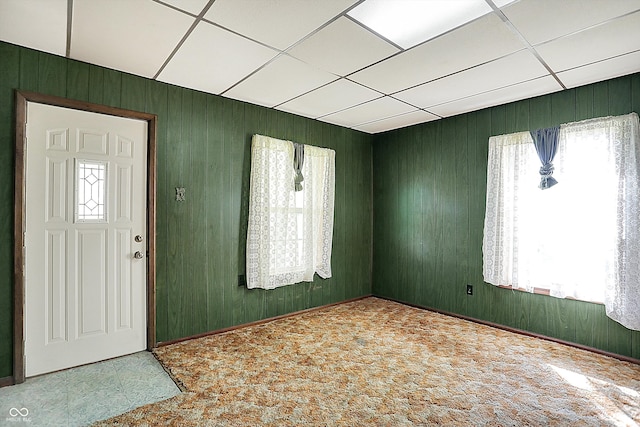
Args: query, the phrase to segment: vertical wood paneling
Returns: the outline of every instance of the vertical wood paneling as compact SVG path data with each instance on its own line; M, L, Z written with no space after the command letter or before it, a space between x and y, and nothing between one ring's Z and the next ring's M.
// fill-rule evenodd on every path
M68 64L67 80L66 84L67 90L66 97L74 99L87 101L89 97L89 66L88 64L75 61L70 61Z
M0 195L7 210L0 225L0 276L6 279L0 279L0 377L11 375L12 357L11 338L12 248L13 123L13 90L19 88L158 114L157 251L156 306L157 340L161 342L324 304L371 293L370 273L371 223L371 136L365 134L274 110L197 92L23 48L0 43L0 119L6 124L0 127L0 143L8 148L0 153ZM237 286L238 275L245 273L244 254L250 161L250 137L255 132L335 149L338 168L334 237L333 278L326 280L316 278L314 282L289 286L272 291L250 290ZM186 187L186 202L175 201L175 187Z
M607 317L607 346L609 350L614 353L630 355L632 354L632 331L611 319Z
M132 75L126 74L121 74L121 84L120 107L138 111L144 111L145 107L145 100L146 82L144 80ZM188 95L190 92L186 92Z
M413 190L410 186L410 177L411 173L408 169L408 165L412 154L411 151L410 142L398 146L397 159L398 174L396 207L397 211L395 235L397 243L397 247L396 251L397 257L397 291L398 299L404 301L408 301L409 289L409 266L408 262L410 255L410 247L409 230L411 226L409 223L410 196L411 198ZM406 141L409 134L403 130L399 130L397 137L399 140Z
M168 311L169 307L167 277L167 259L168 229L167 207L170 200L170 189L167 182L167 177L165 173L158 173L156 184L156 297L156 340L165 341L169 335L168 328ZM168 88L166 84L148 81L146 93L147 98L146 105L146 111L151 111L158 116L157 131L157 171L165 171L167 167L167 144ZM94 67L90 73L90 98L94 93L95 99L102 99L103 93L101 89L104 83L102 68Z
M444 156L445 151L444 146L443 133L444 121L438 121L435 129L436 133L434 139L434 152L433 156L434 164L434 173L431 184L433 190L431 228L434 249L433 254L434 265L430 279L431 287L429 294L429 298L435 306L442 306L446 289L443 283L445 279L444 264L444 252L442 249L444 245L444 240L449 237L444 234L444 221L446 214L445 210L447 202L446 199L446 193L441 186L444 168L450 166L441 160ZM396 140L396 144L401 143Z
M104 69L97 66L89 65L88 97L88 101L93 103L100 104L104 104L103 100L104 92Z
M482 279L482 239L486 191L486 170L488 138L493 135L536 129L595 117L640 112L640 73L629 76L491 108L451 118L377 135L373 140L374 178L373 293L443 310L451 311L634 357L640 355L640 332L628 330L608 318L602 305L502 289L484 283ZM464 281L474 285L474 295L469 297L464 294ZM420 257L413 256L415 247L424 245ZM414 147L418 138L422 152L418 155ZM412 273L404 280L405 272L421 271L421 277ZM398 282L403 288L394 287Z
M359 201L359 184L358 179L362 165L358 163L357 152L359 143L357 141L345 147L345 155L343 161L345 164L345 193L344 191L345 200ZM348 284L345 288L345 298L352 298L359 295L358 277L360 272L358 263L346 268L345 275L345 279ZM345 207L345 222L351 236L356 237L359 231L358 222L360 218L358 214L359 209L357 208L355 203L346 203L342 202ZM355 245L352 246L347 239L345 242L345 249L348 251L360 250L361 248ZM352 169L348 171L354 177L350 180L346 182L347 169Z
M13 349L11 345L13 334L13 290L11 285L13 280L13 187L14 141L15 127L13 119L14 115L14 89L18 87L21 79L20 68L20 50L12 45L0 43L0 57L2 61L0 68L0 119L3 123L0 127L0 184L0 199L4 201L0 205L0 242L4 242L0 246L0 378L12 376Z
M202 302L206 302L208 284L207 253L208 236L206 232L206 197L206 188L202 185L206 180L207 124L207 96L199 91L193 93L190 123L191 133L189 139L191 148L188 166L189 173L188 188L192 189L192 195L189 201L190 209L188 223L192 224L188 234L191 240L189 247L189 270L185 272L185 282L191 283L190 289L192 293L191 306L192 318L190 324L190 331L201 333L208 331L207 325L208 307Z
M193 128L192 124L193 118L193 91L181 91L180 118L181 124L179 138L176 143L180 145L181 155L176 159L180 173L180 177L175 186L185 188L185 202L176 202L179 222L176 226L179 235L175 237L179 242L180 258L180 264L176 266L177 276L180 286L171 300L173 305L174 299L180 308L179 320L177 324L177 330L181 334L187 334L194 322L194 284L191 278L191 269L196 267L191 265L192 249L192 239L197 231L191 220L194 201L199 195L192 182L191 175L193 169L191 163L191 152L193 145L192 134ZM132 85L128 75L124 75L122 81L123 104L133 98L127 89ZM125 95L129 95L126 100Z
M408 169L410 176L411 194L407 195L410 199L409 212L409 245L411 252L411 259L409 264L410 280L406 297L408 301L416 301L420 298L419 289L416 285L424 282L423 270L420 264L420 260L424 258L424 245L425 241L424 236L423 218L424 201L423 203L425 182L424 174L423 155L424 150L421 143L421 135L416 132L409 132L411 150L409 154L410 158L410 163Z
M422 273L424 285L419 289L418 293L423 304L434 307L439 287L437 282L436 275L439 259L438 254L442 252L439 250L440 236L438 225L438 213L437 209L439 197L439 189L437 177L437 166L440 162L434 152L439 146L439 125L433 125L423 130L423 140L424 178L423 201L424 212L423 223L424 255ZM374 204L374 215L377 210ZM374 266L377 264L374 257ZM379 243L384 246L384 241Z
M226 125L224 138L225 150L225 156L229 159L227 163L228 169L225 174L227 195L226 199L228 203L225 210L227 216L225 232L225 240L228 244L228 270L225 287L231 289L233 306L228 318L232 324L239 324L245 321L245 302L243 296L244 290L237 286L239 244L240 226L240 217L242 186L242 174L245 137L244 126L244 105L239 102L233 102L229 111L229 116L224 120Z
M608 114L613 116L627 114L631 111L632 100L631 83L631 77L626 76L608 82L609 94L609 109Z
M588 346L597 347L596 335L599 329L595 327L595 322L598 317L602 315L598 310L600 306L596 304L584 303L576 312L575 342ZM600 345L607 345L601 342Z
M469 298L463 298L466 293L466 286L469 282L469 253L470 249L469 228L469 173L468 150L468 115L457 116L454 123L456 132L454 139L455 153L454 165L456 165L455 184L455 216L456 220L455 227L455 259L457 264L455 268L456 274L452 288L453 292L453 311L464 314L468 312L467 303Z
M384 296L390 296L385 288L390 281L386 274L386 262L381 262L385 259L383 245L387 243L388 239L384 232L388 228L386 215L386 208L388 205L384 197L390 193L384 174L387 173L389 168L385 168L383 164L388 144L384 143L376 143L376 149L372 152L373 172L372 180L374 189L373 194L373 204L378 207L373 213L373 258L380 261L372 264L372 292L377 295Z
M62 97L66 96L67 80L67 65L68 61L66 59L56 56L43 53L39 53L39 58L38 65L39 69L37 91L48 94Z
M487 163L488 153L488 139L491 134L491 110L478 111L478 117L476 123L476 139L479 143L476 154L476 163L475 167L478 185L478 193L476 193L476 201L475 206L477 210L474 211L473 216L477 216L478 229L473 231L477 233L478 242L482 242L483 236L484 218L484 214L486 202ZM493 303L490 292L494 288L485 284L482 279L482 256L479 254L480 263L477 267L479 272L478 282L476 282L475 291L477 301L473 302L476 306L480 306L481 314L479 318L488 319L492 309ZM480 243L476 250L481 251L482 244ZM483 308L486 313L482 313Z
M575 91L561 91L551 95L551 111L553 119L552 120L553 125L558 125L575 121L576 119L576 98Z
M122 104L120 102L121 96L122 78L123 74L111 69L104 69L103 78L104 85L103 104L111 106L118 106Z
M467 119L467 145L468 161L469 201L468 205L469 213L468 233L469 237L468 264L468 283L474 286L474 295L469 296L465 296L466 305L465 310L466 315L476 318L480 318L478 299L481 298L482 290L480 284L482 281L482 252L477 249L482 247L482 240L483 216L476 215L472 215L473 212L479 212L484 210L484 204L481 196L484 192L484 184L478 177L478 169L481 164L478 160L480 149L482 142L478 132L478 121L479 117L478 113L470 113Z
M224 301L226 296L224 290L224 284L220 279L221 275L224 270L224 242L222 238L224 228L223 213L224 206L222 186L224 166L223 147L223 135L224 105L218 98L211 97L207 99L207 130L206 153L206 170L204 186L206 190L204 196L207 205L205 221L207 229L207 281L208 285L206 298L208 310L207 326L209 331L222 328L224 324Z
M167 237L164 251L159 248L160 253L164 252L164 262L166 266L166 275L167 297L168 301L167 338L181 336L184 325L182 313L188 314L188 307L185 307L181 296L183 287L188 285L182 282L183 256L182 248L184 241L182 226L185 204L175 201L175 188L183 185L182 181L181 160L183 156L184 146L181 140L182 123L182 105L183 91L171 85L168 89L167 129L166 152L167 158L172 160L166 164L165 175L170 194L165 212L167 224ZM185 195L190 198L190 193Z
M361 200L359 204L361 217L360 224L361 229L360 242L361 249L358 253L362 255L358 259L361 266L360 287L360 295L372 294L372 270L373 248L373 188L372 184L373 176L373 168L371 138L369 135L360 135L360 162L363 166L363 172L361 176Z
M593 85L594 90L593 93L593 117L600 117L609 115L609 81L600 82Z
M36 51L28 49L20 49L20 77L19 88L23 90L32 91L39 91L39 80L40 76L39 69L39 64L40 54Z
M338 291L336 301L347 299L349 294L346 289L355 284L347 271L351 268L346 262L349 253L351 249L348 236L352 231L350 225L351 217L350 219L351 210L347 202L349 193L348 187L350 183L347 179L349 172L349 156L337 159L336 164L336 199L341 208L336 210L337 220L340 230L334 241L338 246L338 252L335 263L337 283L336 288ZM337 135L335 149L338 152L346 152L351 149L347 147L345 135L349 131L345 128L333 127Z
M576 97L576 120L583 120L595 117L594 112L594 85L588 85L586 86L582 86L575 89Z

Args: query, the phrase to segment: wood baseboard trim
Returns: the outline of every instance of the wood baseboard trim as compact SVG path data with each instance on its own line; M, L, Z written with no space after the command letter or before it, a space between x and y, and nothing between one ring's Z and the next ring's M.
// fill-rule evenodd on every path
M338 302L310 308L297 311L256 321L233 326L207 332L186 337L157 343L157 347L161 347L178 343L190 340L223 333L235 330L267 323L277 320L279 320L295 316L302 314L316 311L330 307L348 303L364 299L372 296L371 294L362 296Z
M14 385L14 378L11 376L7 377L1 377L0 380L0 388L8 386Z
M610 352L596 348L551 337L541 334L516 328L459 314L437 309L390 298L374 295L374 297L425 310L461 319L507 331L523 335L546 340L553 342L607 356L623 361L635 364L640 365L640 360L632 357Z

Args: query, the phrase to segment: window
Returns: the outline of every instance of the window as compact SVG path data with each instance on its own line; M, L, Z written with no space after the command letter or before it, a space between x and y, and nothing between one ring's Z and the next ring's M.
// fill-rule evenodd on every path
M76 222L106 222L106 163L97 161L89 161L76 159L76 203L75 210Z
M335 151L305 144L302 172L304 178L301 192L294 189L294 147L292 142L280 140L255 134L252 141L250 193L246 259L247 269L247 287L269 289L305 281L312 281L315 273L324 278L331 277L331 258L334 206L335 168Z
M532 291L543 288L551 295L604 303L609 317L632 329L640 329L640 150L638 117L635 113L626 116L597 119L560 126L557 153L553 161L555 178L559 184L545 190L538 188L540 163L529 132L491 137L489 143L486 209L483 248L483 272L486 283Z

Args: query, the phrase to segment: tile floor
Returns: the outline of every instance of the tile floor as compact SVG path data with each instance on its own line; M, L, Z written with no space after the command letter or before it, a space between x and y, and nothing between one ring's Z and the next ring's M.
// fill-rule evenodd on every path
M0 425L20 426L84 426L128 411L140 406L169 398L181 392L151 353L145 351L114 359L28 379L22 384L0 388Z

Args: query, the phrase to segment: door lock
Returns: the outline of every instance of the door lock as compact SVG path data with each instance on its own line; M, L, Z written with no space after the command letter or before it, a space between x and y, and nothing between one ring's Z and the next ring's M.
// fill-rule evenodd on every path
M134 258L137 259L142 259L144 256L141 251L136 251L134 255Z
M143 237L140 235L136 235L134 239L135 241L135 242L139 243L143 241Z

